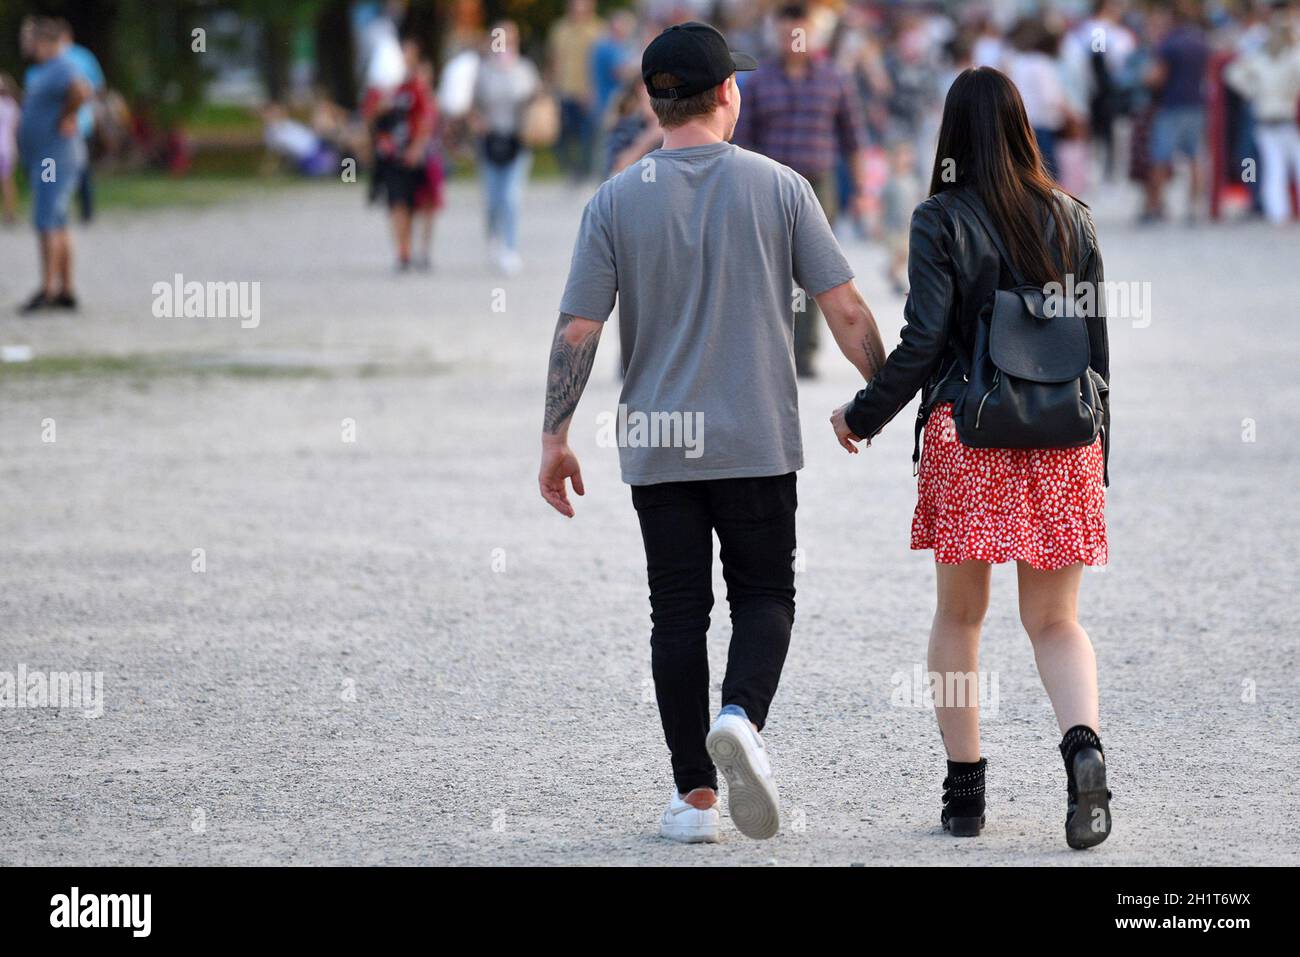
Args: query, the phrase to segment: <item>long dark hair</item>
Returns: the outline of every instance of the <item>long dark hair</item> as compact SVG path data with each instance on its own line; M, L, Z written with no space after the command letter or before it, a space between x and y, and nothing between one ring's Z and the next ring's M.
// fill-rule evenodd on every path
M1060 187L1046 171L1019 92L1007 75L988 66L964 70L953 83L946 97L930 189L930 196L958 186L967 186L977 194L1001 235L1014 264L1028 283L1064 282L1062 262L1070 269L1074 260L1074 235L1066 226L1065 212L1055 191ZM1044 236L1045 215L1054 218L1056 242L1059 246L1059 261Z

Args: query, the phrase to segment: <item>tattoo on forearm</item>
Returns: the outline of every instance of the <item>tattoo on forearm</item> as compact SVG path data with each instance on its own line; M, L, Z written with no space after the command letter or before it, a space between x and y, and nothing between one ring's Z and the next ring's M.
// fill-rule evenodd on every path
M870 375L874 376L886 362L882 344L876 336L874 342L872 336L868 335L863 338L862 347L870 369Z
M866 330L860 342L861 353L866 367L861 370L868 381L875 376L885 364L886 358L883 345L875 319L868 304L854 285L853 290L853 305L858 314L853 325L861 325Z
M599 326L575 343L570 343L566 336L567 329L576 316L561 312L557 324L550 358L543 430L549 434L556 434L573 414L587 382L593 364L601 330Z

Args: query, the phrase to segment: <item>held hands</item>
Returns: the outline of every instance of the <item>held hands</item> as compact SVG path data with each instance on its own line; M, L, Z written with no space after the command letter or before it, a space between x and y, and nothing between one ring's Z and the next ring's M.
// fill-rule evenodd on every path
M570 519L576 514L567 495L566 479L570 479L575 493L581 496L585 492L578 459L563 439L556 436L545 435L543 439L542 458L538 479L541 495L554 509Z
M830 417L830 421L838 442L849 453L856 454L860 451L855 443L864 442L862 438L853 433L846 421L846 413L853 402L849 402L835 410ZM870 447L870 441L866 440L866 446Z

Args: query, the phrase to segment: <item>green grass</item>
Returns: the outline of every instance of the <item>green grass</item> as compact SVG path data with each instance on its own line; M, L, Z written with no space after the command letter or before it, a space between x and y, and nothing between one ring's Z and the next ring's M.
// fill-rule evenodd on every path
M118 377L155 378L165 376L229 376L243 378L290 378L329 377L330 369L307 365L265 364L225 361L203 362L168 356L144 356L70 355L41 357L19 363L0 363L0 381L41 377Z
M176 177L154 172L130 172L102 176L96 180L96 197L99 208L107 210L124 209L133 211L169 208L200 208L233 201L255 199L274 191L297 187L311 181L285 175L264 176L234 175L195 175Z
M256 112L244 106L206 103L200 105L185 121L183 125L188 132L203 134L251 133L260 136L262 121Z
M352 377L373 378L388 376L422 376L440 373L444 367L434 362L395 364L360 363L353 365L316 365L304 363L258 361L256 356L235 359L197 354L179 355L133 355L121 356L89 355L39 356L27 362L0 364L0 383L46 377L109 378L127 378L137 381L170 377L225 377L243 379L326 379Z
M96 211L150 211L168 209L195 209L233 202L256 200L279 191L317 186L336 181L329 179L309 179L285 172L266 175L263 152L259 149L234 148L202 151L195 156L193 168L185 176L172 176L162 171L95 171ZM560 178L558 166L551 151L540 151L535 155L532 179L544 181ZM453 164L449 177L458 180L475 180L478 174L472 165ZM20 174L18 184L21 219L28 215L28 186Z
M289 175L252 175L237 172L192 174L182 177L174 177L161 172L148 171L101 173L95 178L95 200L97 212L122 210L135 211L174 208L189 209L206 207L228 202L254 200L276 191L298 188L316 182ZM28 191L25 182L19 182L20 217L27 217Z

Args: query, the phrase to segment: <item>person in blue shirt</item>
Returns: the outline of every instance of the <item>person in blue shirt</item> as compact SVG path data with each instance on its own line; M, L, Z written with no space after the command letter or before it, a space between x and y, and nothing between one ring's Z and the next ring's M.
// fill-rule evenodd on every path
M1163 192L1172 175L1175 161L1182 157L1188 165L1188 220L1194 220L1198 214L1207 172L1203 167L1206 147L1208 85L1206 79L1210 48L1206 33L1201 23L1201 11L1195 0L1177 0L1173 9L1173 26L1155 48L1155 58L1150 78L1155 92L1156 111L1153 122L1150 147L1152 165L1147 187L1147 211L1142 221L1153 222L1163 218Z
M31 188L33 223L38 235L42 272L42 286L20 309L25 315L52 308L72 309L77 306L72 284L72 243L67 227L68 206L80 179L84 147L78 127L78 109L90 98L90 87L69 58L63 55L59 25L50 19L35 20L24 39L36 66L29 70L18 134L19 153Z
M63 54L71 60L81 76L90 86L93 97L79 108L77 116L78 131L85 147L82 174L77 191L82 222L91 222L94 213L91 148L95 125L95 112L94 97L102 93L106 85L105 75L99 62L93 53L85 47L75 43L71 25L65 20L58 20Z
M636 69L630 70L629 65L639 66L639 51L635 46L634 32L636 27L636 17L628 11L618 11L610 17L606 35L592 45L591 68L595 97L596 117L599 123L604 121L611 102L630 76L639 73Z

